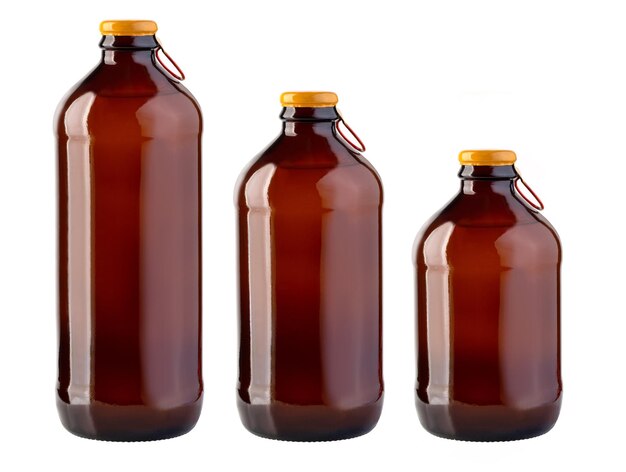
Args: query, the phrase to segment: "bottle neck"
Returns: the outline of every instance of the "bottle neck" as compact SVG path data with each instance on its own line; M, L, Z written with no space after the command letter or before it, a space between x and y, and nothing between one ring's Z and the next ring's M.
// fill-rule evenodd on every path
M472 195L488 193L506 194L512 192L514 180L520 177L513 165L497 166L473 166L463 165L458 175L461 180L461 193L468 195Z
M334 130L336 122L340 119L339 115L335 107L284 107L279 117L283 120L283 134L290 136L305 136L307 135L334 136Z
M115 65L127 63L142 64L146 65L154 63L154 55L156 51L160 46L154 35L144 36L122 36L104 35L99 45L103 51L103 62L108 65Z

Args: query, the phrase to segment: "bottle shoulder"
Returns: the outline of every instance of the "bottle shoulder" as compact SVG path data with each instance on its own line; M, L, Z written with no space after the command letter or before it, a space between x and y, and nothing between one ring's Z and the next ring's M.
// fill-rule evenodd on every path
M436 260L473 251L478 253L487 250L508 248L512 251L534 253L538 251L552 260L561 258L561 244L557 232L543 215L522 202L516 195L512 194L491 209L483 202L472 201L468 204L463 195L458 195L430 218L417 234L413 248L414 260L426 262L429 254L434 255Z
M69 91L60 102L55 112L54 121L55 132L59 135L76 136L84 136L93 134L101 129L104 122L113 123L117 121L121 126L126 122L143 122L143 129L157 124L161 132L173 129L180 132L184 126L198 133L202 125L202 117L199 105L194 96L180 83L170 79L157 69L146 71L141 75L141 80L135 80L132 75L127 78L102 64L97 66L73 87Z
M235 187L235 203L240 206L255 207L278 207L282 203L296 200L317 199L328 202L343 201L347 204L382 204L382 184L379 176L371 164L356 152L352 154L345 148L339 149L340 143L333 143L325 148L320 146L305 150L280 134L268 147L254 158L242 171Z
M511 227L521 225L538 223L553 229L547 219L538 211L526 203L513 189L512 184L510 189L504 192L479 195L470 195L459 192L437 212L430 218L424 228L451 221L455 226L480 227Z

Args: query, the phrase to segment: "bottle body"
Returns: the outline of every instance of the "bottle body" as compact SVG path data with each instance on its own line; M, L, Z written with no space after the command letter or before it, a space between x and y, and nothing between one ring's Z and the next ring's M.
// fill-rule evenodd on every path
M374 427L380 414L383 392L381 354L381 228L382 186L373 168L356 153L350 150L334 136L332 119L321 123L285 123L286 131L243 172L236 189L239 239L240 341L238 405L243 424L251 431L265 437L290 440L332 440L361 435Z
M467 166L461 171L466 173L460 193L426 225L416 240L414 258L416 267L418 371L416 401L420 421L427 430L442 437L467 440L508 440L532 437L548 431L556 422L560 408L562 388L560 374L560 274L561 252L559 237L544 217L520 202L512 186L517 175L514 168L491 168Z
M57 404L63 425L74 434L90 438L113 440L145 440L166 438L188 432L196 423L202 403L201 355L200 170L201 113L194 99L184 87L164 75L155 65L149 38L105 37L112 45L104 51L103 62L73 90L57 109L56 126L58 149L59 218L59 374ZM146 48L132 49L138 43Z

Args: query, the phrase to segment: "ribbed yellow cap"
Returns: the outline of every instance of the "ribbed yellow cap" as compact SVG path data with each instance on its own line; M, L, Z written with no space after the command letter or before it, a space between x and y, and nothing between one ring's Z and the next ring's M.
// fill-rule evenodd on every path
M100 31L102 35L125 36L141 36L154 35L158 30L156 22L149 20L105 20L100 23Z
M459 153L459 161L462 165L481 166L497 166L512 165L516 160L516 155L513 151L507 150L465 150Z
M281 95L280 100L283 107L309 107L314 108L327 107L331 107L336 105L338 101L338 98L336 94L332 92L314 91L308 91L306 92L285 92Z

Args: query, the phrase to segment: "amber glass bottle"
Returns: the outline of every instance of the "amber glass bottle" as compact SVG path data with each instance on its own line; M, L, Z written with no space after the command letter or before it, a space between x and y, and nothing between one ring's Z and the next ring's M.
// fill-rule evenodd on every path
M109 21L101 23L103 61L63 99L56 113L55 126L58 147L59 233L59 342L57 404L62 424L71 432L88 438L112 440L145 440L172 437L189 431L198 419L202 401L201 359L200 222L200 152L201 114L195 99L182 85L157 65L156 23L148 21Z
M560 277L561 249L557 233L540 213L525 202L515 186L519 176L514 166L515 154L510 151L465 151L460 154L461 170L461 189L458 195L426 224L416 239L414 253L417 275L417 360L418 368L416 401L419 417L424 427L433 434L448 438L467 440L508 440L528 438L547 432L556 422L560 409L562 388L560 374Z
M383 388L381 358L381 226L382 186L376 171L358 152L338 135L337 96L328 92L294 92L281 95L283 131L241 174L234 194L238 211L240 314L240 345L238 405L243 424L253 433L269 438L289 440L328 440L348 438L366 433L375 426L382 408Z

